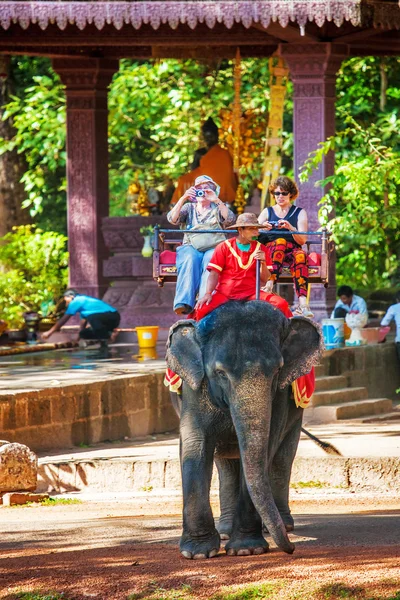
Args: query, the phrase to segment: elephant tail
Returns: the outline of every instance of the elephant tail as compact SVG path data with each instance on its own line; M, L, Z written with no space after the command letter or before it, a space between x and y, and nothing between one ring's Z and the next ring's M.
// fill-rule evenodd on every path
M301 431L313 441L322 449L328 454L340 456L343 456L341 452L333 445L327 442L325 442L321 440L302 427Z

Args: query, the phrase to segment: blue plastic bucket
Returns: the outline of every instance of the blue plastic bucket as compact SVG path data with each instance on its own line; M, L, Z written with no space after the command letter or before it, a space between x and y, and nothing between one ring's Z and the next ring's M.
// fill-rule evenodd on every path
M339 348L344 346L344 318L333 318L329 319L322 319L322 329L325 346L327 350Z

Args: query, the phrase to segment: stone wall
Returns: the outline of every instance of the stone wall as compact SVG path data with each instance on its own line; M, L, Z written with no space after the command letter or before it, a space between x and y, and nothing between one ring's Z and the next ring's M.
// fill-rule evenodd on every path
M163 385L164 372L146 375L122 376L105 381L67 386L60 386L41 390L1 394L0 399L0 430L2 439L12 442L19 442L25 444L35 451L57 449L131 437L139 437L160 432L171 431L178 427L178 421L169 399L168 389Z
M400 398L395 391L400 388L400 368L394 342L354 347L349 347L328 351L324 353L325 374L330 376L341 375L347 376L349 386L356 387L360 386L368 389L368 398L389 398L393 400Z

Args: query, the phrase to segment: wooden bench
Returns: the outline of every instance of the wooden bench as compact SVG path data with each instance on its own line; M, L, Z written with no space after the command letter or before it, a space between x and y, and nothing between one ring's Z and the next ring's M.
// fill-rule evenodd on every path
M180 245L184 230L161 229L156 227L154 232L153 273L153 278L157 282L159 287L163 287L165 282L175 282L177 277L176 256L176 247ZM328 235L326 229L321 232L305 232L320 237L320 241L311 240L306 242L308 258L309 278L309 283L321 283L328 288L329 278L329 262ZM289 266L284 265L279 281L280 284L293 284L293 279L291 275ZM236 233L236 230L231 230L227 236L233 237ZM169 237L165 237L167 233ZM317 250L313 249L317 246Z

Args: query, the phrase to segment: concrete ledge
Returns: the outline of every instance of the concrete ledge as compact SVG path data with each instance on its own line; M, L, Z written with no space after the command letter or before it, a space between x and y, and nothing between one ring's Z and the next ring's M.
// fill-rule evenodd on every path
M131 458L106 459L102 458L89 461L74 461L52 462L48 460L39 464L38 492L45 492L128 492L149 491L154 488L177 492L182 488L179 459L159 459L151 461L136 461ZM291 480L293 484L299 483L316 482L328 486L352 490L400 491L400 458L350 458L332 457L308 458L298 457L294 462ZM211 486L215 492L218 488L218 477L215 467Z
M178 426L178 421L170 401L168 391L163 383L164 371L155 373L124 376L115 376L107 380L69 385L65 385L33 391L8 392L0 396L0 431L3 439L12 442L20 442L35 451L48 450L97 443L103 441L145 436L150 434L175 430Z

